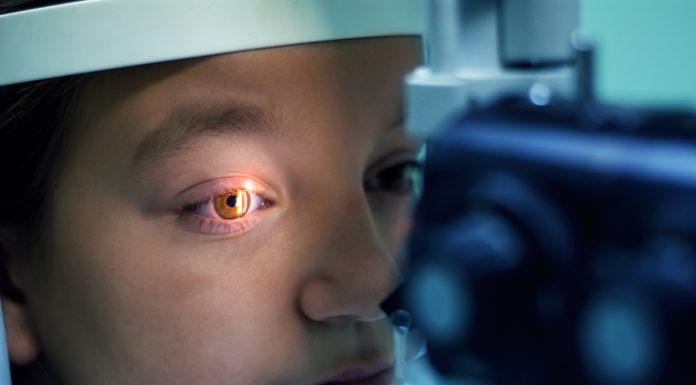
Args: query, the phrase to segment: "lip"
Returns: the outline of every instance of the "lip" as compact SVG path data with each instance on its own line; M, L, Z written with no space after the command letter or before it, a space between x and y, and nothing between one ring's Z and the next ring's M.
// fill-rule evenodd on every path
M390 363L380 363L376 364L350 367L327 379L316 385L388 385L392 383L393 373L393 365Z

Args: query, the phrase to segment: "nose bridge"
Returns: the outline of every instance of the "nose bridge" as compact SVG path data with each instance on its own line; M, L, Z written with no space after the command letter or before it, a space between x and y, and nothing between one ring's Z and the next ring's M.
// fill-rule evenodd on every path
M384 245L383 241L380 237L372 217L372 213L363 192L354 192L346 197L343 205L336 205L336 211L335 217L339 219L335 224L328 239L333 239L333 245L340 254L362 254L362 257L356 259L362 260L369 259L378 259L381 257L388 257L388 253ZM338 258L347 263L346 258Z
M392 292L401 279L398 267L375 227L371 212L363 191L347 193L326 211L325 225L321 230L319 258L316 269L303 285L300 296L302 311L310 318L316 320L325 320L346 317L361 320L370 320L385 316L378 305Z

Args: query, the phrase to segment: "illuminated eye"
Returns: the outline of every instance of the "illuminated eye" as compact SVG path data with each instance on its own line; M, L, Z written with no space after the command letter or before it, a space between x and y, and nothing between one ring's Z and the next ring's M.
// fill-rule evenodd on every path
M214 198L213 203L215 211L220 218L228 220L237 219L242 217L249 211L250 196L250 192L246 190L238 190L230 193L218 196Z

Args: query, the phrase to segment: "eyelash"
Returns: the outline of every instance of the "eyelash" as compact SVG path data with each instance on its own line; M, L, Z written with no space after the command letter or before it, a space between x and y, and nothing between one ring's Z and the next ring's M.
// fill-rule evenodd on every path
M239 234L251 228L258 222L260 213L258 211L267 209L272 206L273 202L266 198L260 193L253 189L237 188L231 188L208 196L196 202L185 204L180 210L179 218L185 221L193 221L184 224L193 224L193 230L200 233L207 234ZM249 194L253 203L249 204L250 208L243 213L240 217L233 219L226 219L220 217L213 206L214 200L223 197L239 192L244 192ZM202 213L205 211L209 213Z

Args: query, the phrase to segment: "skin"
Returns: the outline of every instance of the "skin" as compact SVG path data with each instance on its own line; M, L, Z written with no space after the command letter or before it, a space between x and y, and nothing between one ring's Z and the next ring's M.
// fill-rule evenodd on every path
M364 182L386 168L414 158L418 146L407 138L400 122L403 75L419 63L421 50L416 38L383 38L276 48L108 72L95 76L81 93L73 138L60 165L50 197L39 248L13 253L12 278L28 300L24 305L5 300L11 359L18 364L31 361L41 353L60 384L91 384L319 384L340 372L392 363L391 326L378 306L400 281L395 255L407 231L411 195L364 188ZM274 126L279 135L254 134L260 127L217 129L189 135L172 150L145 157L136 163L142 141L183 106L228 106L242 103L262 108L270 114L260 125ZM182 209L221 185L234 189L249 182L264 187L264 206L246 216L254 219L241 226L210 226L202 216ZM213 229L232 233L210 234Z

